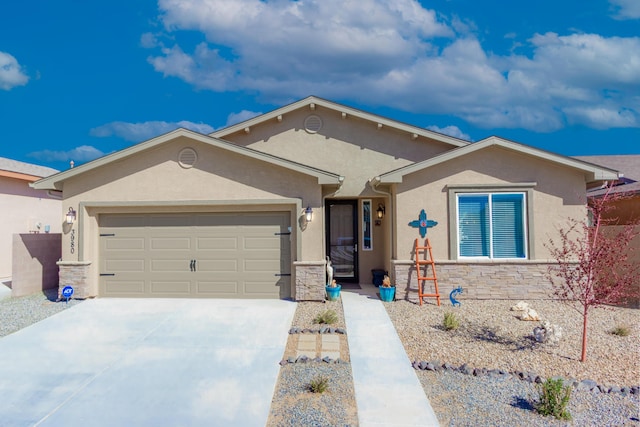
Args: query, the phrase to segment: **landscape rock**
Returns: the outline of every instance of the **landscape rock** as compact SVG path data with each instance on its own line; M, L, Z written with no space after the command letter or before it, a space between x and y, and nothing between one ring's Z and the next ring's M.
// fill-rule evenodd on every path
M529 309L529 304L523 301L519 301L515 306L512 306L510 310L513 311L524 311L528 309Z
M590 391L597 387L598 385L595 381L588 379L582 381L578 384L577 389L579 391Z
M528 308L518 317L520 320L527 321L539 321L540 319L538 313L534 310L530 308Z
M534 328L533 331L534 338L536 342L543 343L557 344L562 336L562 329L560 326L551 324L549 321L544 321L541 325Z

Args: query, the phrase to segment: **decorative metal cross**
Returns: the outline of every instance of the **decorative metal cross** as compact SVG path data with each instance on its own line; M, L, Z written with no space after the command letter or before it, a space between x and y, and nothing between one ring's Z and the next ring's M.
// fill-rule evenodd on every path
M439 223L432 220L428 220L424 208L420 213L418 220L411 221L408 225L415 228L419 228L419 232L422 238L426 237L427 229L435 226Z

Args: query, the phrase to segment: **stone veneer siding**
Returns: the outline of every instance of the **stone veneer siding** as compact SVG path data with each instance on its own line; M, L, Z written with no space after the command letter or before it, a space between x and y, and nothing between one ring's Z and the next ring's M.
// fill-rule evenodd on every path
M88 291L88 284L87 282L89 274L91 262L75 261L59 261L57 264L59 268L59 276L58 299L62 298L62 289L66 286L72 286L74 290L73 298L82 299L92 296Z
M441 301L448 301L449 293L455 288L460 286L464 289L459 298L478 299L550 299L551 284L546 276L550 263L545 261L474 262L436 261L436 270ZM417 291L417 279L414 261L394 261L393 266L397 290L396 299L406 299L412 302L418 302ZM427 293L433 293L432 281L426 281ZM435 301L435 298L425 298L425 301L430 300Z
M295 272L295 293L292 297L297 301L325 301L325 296L326 265L325 261L306 262L302 261L294 262Z

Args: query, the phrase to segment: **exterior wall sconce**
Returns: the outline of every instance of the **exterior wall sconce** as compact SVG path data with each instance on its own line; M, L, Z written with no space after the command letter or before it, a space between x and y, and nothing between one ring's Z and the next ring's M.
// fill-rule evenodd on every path
M380 202L376 211L377 215L377 218L380 219L384 218L385 214L385 206L381 203Z
M311 207L309 206L304 210L305 216L306 223L307 222L311 222L313 218L313 211Z
M76 218L76 211L71 207L69 207L69 209L65 217L66 223L67 224L73 224Z

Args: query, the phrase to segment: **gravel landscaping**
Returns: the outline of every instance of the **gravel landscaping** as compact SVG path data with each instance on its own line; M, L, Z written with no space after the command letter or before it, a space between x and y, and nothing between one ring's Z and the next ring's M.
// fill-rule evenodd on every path
M320 361L311 361L304 363L290 363L282 365L274 394L267 426L339 426L344 427L358 425L354 386L348 349L347 336L343 334L337 334L340 338L340 363L327 363ZM314 323L313 318L326 310L334 310L338 316L338 322L328 326L342 329L346 328L341 301L328 301L324 303L314 302L298 302L291 328L318 330L322 325ZM329 381L327 391L321 394L309 391L310 381L324 375ZM283 359L295 358L299 333L290 333Z
M402 301L384 304L410 358L415 361L427 361L439 366L446 364L456 369L432 371L417 369L417 374L441 424L449 426L469 426L486 425L505 426L528 425L565 425L600 426L640 425L640 394L631 394L631 387L640 385L639 339L640 315L638 309L595 309L590 314L587 362L579 363L582 325L579 313L562 303L547 301L526 301L539 313L541 318L561 327L562 335L559 344L538 344L532 337L534 328L541 323L537 321L522 321L516 318L517 313L509 309L518 301L463 300L461 306L456 308L445 302L439 307L432 303L421 306ZM535 383L520 379L515 375L482 375L482 368L507 373L520 371L544 378L561 377L569 382L579 382L589 379L600 385L613 386L616 392L604 394L599 387L592 391L573 389L569 409L574 421L569 423L542 416L533 410L533 403L538 395ZM459 329L447 331L442 327L444 312L453 312L460 321ZM612 335L609 331L620 325L628 326L630 334L625 337ZM616 390L625 386L624 394ZM611 387L602 387L606 392Z
M3 337L37 322L82 302L82 300L69 300L68 304L64 301L56 302L58 289L45 290L44 292L21 297L4 299L0 303L0 337Z

